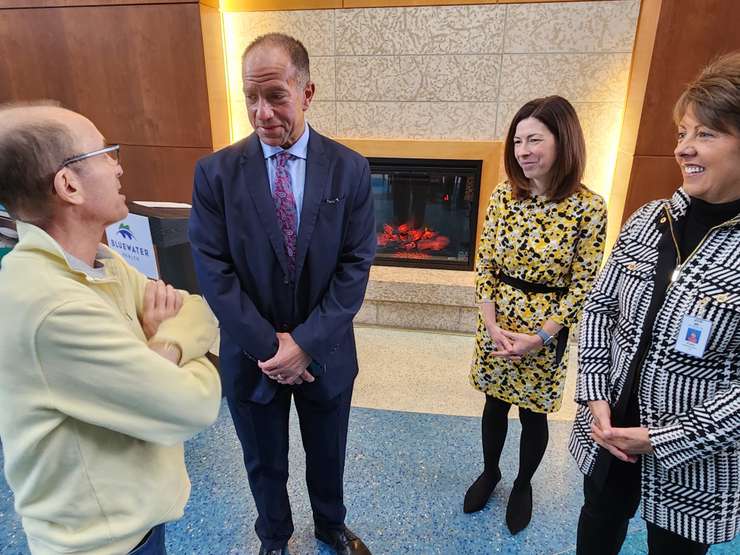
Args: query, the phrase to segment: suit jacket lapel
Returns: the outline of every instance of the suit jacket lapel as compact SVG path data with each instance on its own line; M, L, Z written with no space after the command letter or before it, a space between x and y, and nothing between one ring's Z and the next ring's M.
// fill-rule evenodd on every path
M276 256L284 273L288 273L287 261L281 232L277 218L275 207L270 190L269 180L263 152L256 134L252 134L247 141L245 150L242 156L242 162L243 182L253 201L258 215L267 234Z
M329 161L324 150L324 138L311 128L309 138L306 162L306 171L303 204L301 212L300 227L297 239L296 256L296 282L299 277L304 264L308 248L315 225L320 204L329 181Z

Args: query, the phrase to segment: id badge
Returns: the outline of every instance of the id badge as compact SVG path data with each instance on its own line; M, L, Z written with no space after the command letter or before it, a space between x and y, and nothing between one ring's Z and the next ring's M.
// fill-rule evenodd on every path
M689 315L685 315L683 319L675 345L675 349L681 352L695 357L702 358L704 354L711 330L712 322L708 320Z

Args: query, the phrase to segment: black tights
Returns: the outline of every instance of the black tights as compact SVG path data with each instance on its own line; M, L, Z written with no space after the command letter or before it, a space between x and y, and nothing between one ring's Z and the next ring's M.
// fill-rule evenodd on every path
M515 484L522 486L529 484L541 461L545 452L549 437L547 414L534 412L527 409L519 408L519 417L522 427L519 456L519 471ZM484 472L491 476L496 475L499 470L499 462L507 434L508 422L508 414L511 404L486 394L486 400L482 420L482 440L484 456Z

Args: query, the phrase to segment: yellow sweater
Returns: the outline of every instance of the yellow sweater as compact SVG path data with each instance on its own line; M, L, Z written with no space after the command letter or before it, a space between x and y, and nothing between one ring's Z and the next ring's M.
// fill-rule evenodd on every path
M15 509L21 516L33 555L72 553L119 555L128 553L154 525L181 517L191 488L185 467L182 442L215 421L220 403L220 382L216 371L204 357L217 332L213 316L200 296L188 296L177 316L161 323L156 339L177 343L183 352L180 367L149 350L140 322L146 278L111 250L101 246L105 277L96 278L71 267L57 241L37 227L19 222L19 244L3 259L0 280L0 434L4 453L6 478L15 495Z

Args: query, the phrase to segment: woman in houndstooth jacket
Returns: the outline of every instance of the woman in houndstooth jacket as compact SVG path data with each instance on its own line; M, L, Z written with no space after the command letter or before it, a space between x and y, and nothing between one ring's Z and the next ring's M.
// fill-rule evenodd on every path
M584 475L584 501L578 527L578 554L617 554L624 540L628 522L642 499L642 515L647 522L649 554L705 554L710 544L732 540L740 524L740 52L723 57L706 68L681 96L673 112L678 126L675 155L683 175L683 185L670 199L651 202L641 208L627 222L604 269L586 301L581 328L576 399L580 404L569 447Z

